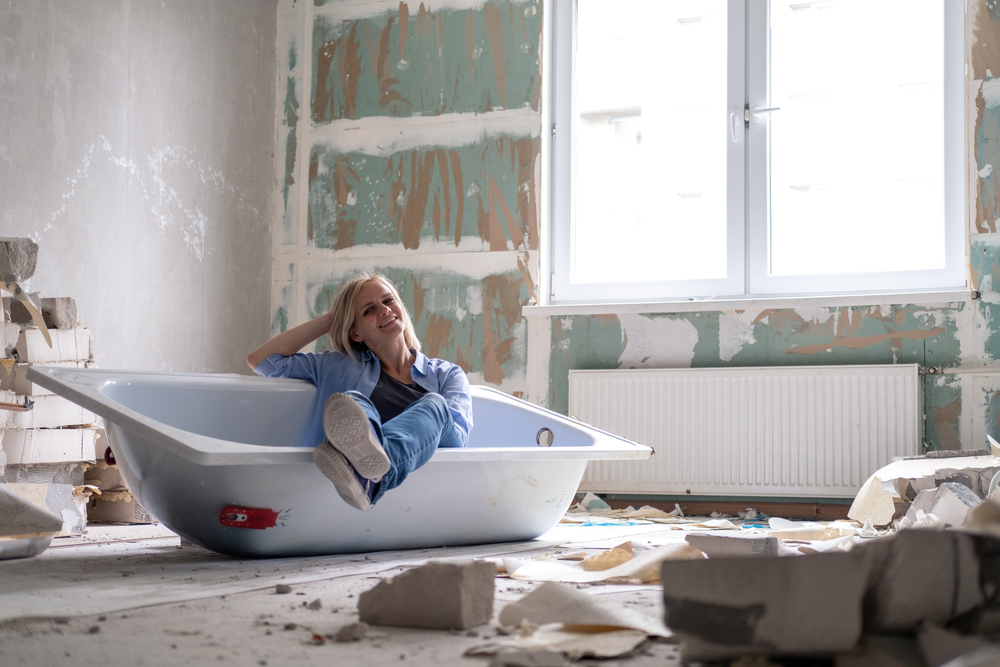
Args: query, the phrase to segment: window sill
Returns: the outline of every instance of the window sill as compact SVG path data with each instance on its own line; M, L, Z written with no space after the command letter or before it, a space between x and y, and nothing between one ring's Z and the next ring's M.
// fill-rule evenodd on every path
M526 306L522 306L522 315L526 317L626 314L664 314L689 312L824 307L850 307L909 304L935 304L955 302L968 302L979 298L979 293L971 290L952 290L948 291L932 291L814 296L758 296L694 299L656 302L578 303Z

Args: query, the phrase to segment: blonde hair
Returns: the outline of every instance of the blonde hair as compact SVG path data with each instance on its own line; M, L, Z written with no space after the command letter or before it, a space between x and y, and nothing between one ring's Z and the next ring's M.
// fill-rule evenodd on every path
M358 352L363 352L368 349L365 343L352 340L351 334L354 324L358 297L363 287L369 283L376 282L387 288L400 306L404 328L404 341L408 348L417 351L421 351L421 344L415 333L409 313L395 286L383 274L364 272L340 288L337 293L330 311L331 315L331 323L328 335L332 349L348 355L356 361L360 361Z

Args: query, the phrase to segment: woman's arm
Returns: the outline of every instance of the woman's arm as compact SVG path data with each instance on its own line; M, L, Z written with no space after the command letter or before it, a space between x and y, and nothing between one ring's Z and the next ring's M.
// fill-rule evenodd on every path
M286 356L294 355L307 345L328 333L330 325L330 313L326 313L305 323L292 328L274 337L247 355L246 360L251 369L255 369L263 360L275 354L280 354Z

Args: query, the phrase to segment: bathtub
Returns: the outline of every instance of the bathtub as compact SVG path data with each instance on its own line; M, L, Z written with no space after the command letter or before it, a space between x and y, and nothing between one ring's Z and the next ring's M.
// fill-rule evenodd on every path
M184 374L45 367L32 367L28 379L104 417L113 455L132 493L153 516L187 540L217 552L242 557L282 557L490 543L532 539L553 527L569 507L589 460L647 459L653 450L484 386L472 386L474 424L468 448L436 450L430 462L410 475L402 485L385 494L373 510L364 513L347 506L312 461L313 443L304 441L305 428L317 402L317 389L306 381L233 375Z

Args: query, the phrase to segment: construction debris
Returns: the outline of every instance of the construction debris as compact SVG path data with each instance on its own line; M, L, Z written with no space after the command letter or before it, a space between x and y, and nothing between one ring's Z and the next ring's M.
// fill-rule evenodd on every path
M380 625L448 629L464 629L489 622L492 617L496 566L489 561L458 560L432 562L405 572L391 579L384 579L373 588L361 594L358 603L359 619L369 624Z
M939 518L946 526L963 526L970 520L972 511L981 504L982 500L969 487L953 482L945 482L935 488L923 490L916 495L905 516L908 521L913 522L917 520L916 511L922 511L926 514L932 514Z
M864 524L866 520L871 520L873 526L888 526L894 518L895 508L892 495L884 488L882 480L875 474L865 484L857 495L848 513L849 518L860 523Z
M865 555L832 553L797 557L730 558L684 561L664 561L661 566L665 608L665 623L682 639L682 653L686 660L708 660L734 658L744 654L787 655L833 654L851 650L859 641L863 627L862 602L867 587L871 563Z
M689 533L685 538L688 544L704 553L708 558L727 557L778 556L778 541L776 537L751 534L747 535L737 534Z

